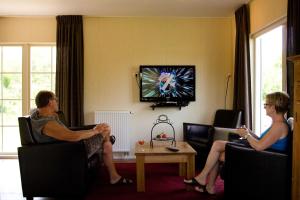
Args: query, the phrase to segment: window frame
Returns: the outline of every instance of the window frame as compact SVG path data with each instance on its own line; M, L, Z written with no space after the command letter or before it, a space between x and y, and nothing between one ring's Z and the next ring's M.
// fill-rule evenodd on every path
M286 40L287 34L287 17L283 17L281 18L255 33L251 34L250 35L250 42L251 64L251 70L252 96L252 100L253 104L252 109L253 117L252 124L253 130L259 137L261 130L257 130L261 125L261 119L256 108L261 108L260 107L260 98L261 93L257 93L257 91L261 92L261 86L259 81L259 84L256 80L256 76L260 74L260 69L257 69L256 62L257 62L256 57L257 52L256 50L257 48L256 39L266 33L280 26L282 26L282 89L283 91L287 91L287 78L286 73L287 75L286 56L286 48L287 44ZM259 109L259 113L261 113L261 110Z

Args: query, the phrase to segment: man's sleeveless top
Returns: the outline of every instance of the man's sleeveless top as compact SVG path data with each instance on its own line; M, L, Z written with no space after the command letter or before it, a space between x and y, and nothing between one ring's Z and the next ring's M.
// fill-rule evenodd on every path
M36 110L38 109L34 110L30 117L31 118L32 130L34 139L39 143L48 143L60 141L52 137L50 137L44 134L42 130L43 130L44 126L50 121L55 121L64 126L65 126L58 118L58 117L53 116L43 117L45 116L40 116L38 110Z
M45 117L39 115L38 110L34 110L30 117L31 119L32 128L34 139L39 143L52 143L60 141L62 141L46 135L42 131L44 127L49 121L55 121L63 126L65 126L59 119L58 117L54 116ZM83 140L83 142L85 146L87 157L89 158L97 152L99 152L100 160L102 160L103 136L99 134L98 134Z

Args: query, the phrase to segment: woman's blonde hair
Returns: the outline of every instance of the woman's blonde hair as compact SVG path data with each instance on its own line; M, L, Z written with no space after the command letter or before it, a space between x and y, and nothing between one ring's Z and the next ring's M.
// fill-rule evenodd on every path
M287 112L289 108L289 99L290 99L288 94L284 92L272 92L274 93L267 94L266 97L266 101L270 104L275 106L275 109L277 113L283 113L283 114Z

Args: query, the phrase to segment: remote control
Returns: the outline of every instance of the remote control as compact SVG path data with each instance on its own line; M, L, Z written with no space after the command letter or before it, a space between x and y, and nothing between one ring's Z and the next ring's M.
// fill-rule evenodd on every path
M174 152L178 152L180 150L178 148L174 147L166 147L167 149Z

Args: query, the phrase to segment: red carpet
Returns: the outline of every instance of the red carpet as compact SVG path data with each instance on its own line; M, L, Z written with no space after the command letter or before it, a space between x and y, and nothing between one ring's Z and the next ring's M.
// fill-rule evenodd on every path
M105 172L101 173L102 178L95 181L87 195L86 200L95 200L99 199L112 200L166 200L166 199L179 200L185 199L192 200L196 199L207 200L216 200L223 199L224 194L223 189L223 181L218 178L217 183L217 195L211 195L200 193L190 189L190 192L183 182L183 177L178 176L178 164L147 164L145 168L146 174L146 192L142 193L136 192L136 170L135 163L123 163L121 164L117 164L117 168L120 173L124 176L130 178L134 180L134 184L130 185L114 186L109 185L108 177Z

